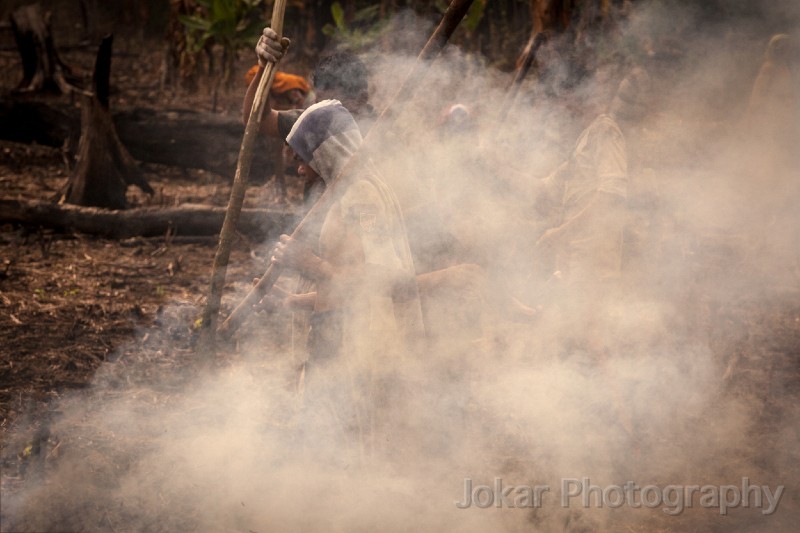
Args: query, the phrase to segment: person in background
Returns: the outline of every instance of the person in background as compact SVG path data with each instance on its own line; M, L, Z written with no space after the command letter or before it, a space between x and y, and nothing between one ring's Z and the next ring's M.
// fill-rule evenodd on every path
M351 113L361 129L364 135L374 119L374 110L368 101L369 97L368 73L366 67L358 57L348 51L337 51L321 58L314 70L311 79L316 100L337 99ZM255 51L260 65L281 60L290 41L286 37L279 40L277 35L271 28L265 27L256 46ZM267 136L285 139L298 113L282 113L277 107L267 111L261 124L262 132ZM252 104L261 74L260 69L253 78L244 97L243 109L248 112Z
M359 451L369 453L374 449L378 427L386 428L393 423L391 414L410 350L425 335L413 265L400 207L392 191L369 162L361 164L326 214L317 238L311 245L283 234L272 253L272 264L298 273L314 284L303 294L289 294L275 287L270 296L277 307L309 314L310 330L307 343L308 359L306 366L306 403L310 410L324 416L320 423L332 425L331 435L357 436ZM337 100L324 100L304 110L286 138L297 159L300 173L314 175L328 184L334 179L360 146L362 138L353 116ZM391 439L391 432L381 431L381 444Z
M620 83L606 113L598 115L580 135L567 160L541 183L540 210L547 214L549 210L555 210L557 223L540 237L535 247L537 254L553 258L555 272L551 279L550 309L558 308L564 330L570 332L566 344L568 353L584 358L592 372L608 372L610 368L607 363L622 348L614 313L621 300L623 232L628 221L629 167L625 135L634 135L650 111L651 78L642 68L634 68ZM625 398L620 376L608 373L609 390L614 398L612 407L614 419L636 443L639 438L634 427L631 403Z
M270 90L270 102L271 108L277 111L295 109L304 109L313 103L314 94L308 81L301 76L278 71L275 75L272 86ZM260 71L261 65L253 65L245 75L245 82L249 87Z
M355 55L346 51L336 51L320 59L312 74L313 91L309 94L316 100L337 99L353 116L360 128L363 136L368 131L375 119L375 111L369 103L369 91L368 74L365 64ZM273 106L265 112L261 125L261 132L268 137L284 140L300 113L296 110L285 110ZM277 35L271 28L265 27L256 46L255 51L260 65L281 60L289 43L287 38L279 40ZM320 180L305 179L303 194L304 203L308 208L317 200L324 190L324 183ZM255 96L256 89L260 80L260 69L250 81L243 103L243 121L246 121Z
M302 110L313 103L314 95L307 80L300 76L278 71L275 74L269 95L270 108L277 111ZM272 157L275 167L275 183L277 190L278 202L283 203L288 203L285 176L287 164L287 152L283 143L271 143ZM245 80L249 87L261 70L261 65L255 65L245 74ZM244 109L243 113L249 113L249 109Z
M544 232L536 244L536 250L543 255L552 256L555 261L554 268L563 279L572 283L611 282L620 278L622 259L622 233L627 220L628 170L628 155L624 132L629 132L639 124L648 112L645 96L649 91L650 78L642 69L636 69L622 80L606 113L600 114L580 135L568 158L541 183L540 209L545 212L552 210L558 211L557 224Z

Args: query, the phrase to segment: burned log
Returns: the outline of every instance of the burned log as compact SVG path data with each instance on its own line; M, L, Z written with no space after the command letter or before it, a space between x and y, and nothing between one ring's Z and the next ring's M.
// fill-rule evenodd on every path
M173 166L204 169L232 178L235 171L244 128L239 119L214 114L183 110L161 112L145 109L136 109L115 114L114 118L120 137L135 158L144 161ZM272 175L273 165L267 139L259 139L251 173L254 182L264 182Z
M225 214L225 208L194 204L186 204L176 207L152 207L121 210L110 210L46 202L4 198L0 198L0 224L8 223L64 229L111 238L146 237L164 235L168 230L175 235L214 235L219 233ZM260 239L277 236L291 228L297 222L298 214L287 210L243 209L237 228L243 234Z
M50 24L50 12L43 13L41 7L38 3L19 7L10 14L11 24L18 50L21 56L23 69L23 78L16 88L15 92L28 92L45 91L67 93L71 90L70 70L61 60L55 47Z
M205 170L233 178L244 129L239 118L187 110L160 111L145 109L132 109L112 112L113 122L119 139L133 157L142 162ZM70 147L76 148L81 117L73 106L37 100L0 98L0 139L24 143L35 142L46 146L61 147L68 138ZM274 166L266 140L261 139L259 148L255 154L251 172L251 182L264 183L273 174Z
M28 99L7 99L0 99L0 139L22 143L32 143L59 148L68 140L73 149L77 146L80 128L80 115L73 106Z
M84 95L81 108L81 134L76 165L69 179L63 198L66 202L78 205L121 209L126 206L126 192L129 185L135 185L149 194L154 194L153 190L144 178L135 161L117 136L108 107L110 69L113 38L109 35L103 39L98 52L93 78L95 92L91 95Z

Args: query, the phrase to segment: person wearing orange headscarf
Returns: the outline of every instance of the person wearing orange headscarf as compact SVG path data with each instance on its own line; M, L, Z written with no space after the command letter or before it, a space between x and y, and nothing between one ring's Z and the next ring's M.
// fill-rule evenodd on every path
M271 107L276 110L301 109L306 107L309 103L309 98L312 94L311 88L309 82L301 76L278 71L275 75L270 92ZM259 71L260 65L255 65L245 74L245 80L248 86L252 83Z

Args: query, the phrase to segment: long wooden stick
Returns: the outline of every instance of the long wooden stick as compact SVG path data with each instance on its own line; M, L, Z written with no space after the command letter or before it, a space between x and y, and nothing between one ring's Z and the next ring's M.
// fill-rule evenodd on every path
M323 217L338 198L346 183L346 179L361 162L361 156L365 151L364 147L390 129L406 103L411 100L413 94L433 60L437 57L468 10L474 0L452 0L440 23L417 58L415 65L394 97L380 115L366 136L359 151L353 155L309 212L292 233L292 238L303 238L309 228L314 228L320 223L319 219ZM252 312L253 305L257 304L272 287L280 275L280 269L271 264L258 282L250 292L223 323L218 333L224 338L229 338Z
M253 158L255 145L260 133L260 127L266 105L267 98L273 82L277 68L275 63L268 62L260 79L245 130L226 214L220 234L219 244L213 264L209 294L202 318L202 326L207 347L213 347L215 331L232 243L242 206ZM271 27L277 34L279 41L282 35L286 0L276 0L273 9Z
M503 112L499 124L505 123L506 118L516 99L520 88L532 65L539 49L547 39L546 34L542 32L534 32L531 35L518 61L518 66L515 77L504 101Z

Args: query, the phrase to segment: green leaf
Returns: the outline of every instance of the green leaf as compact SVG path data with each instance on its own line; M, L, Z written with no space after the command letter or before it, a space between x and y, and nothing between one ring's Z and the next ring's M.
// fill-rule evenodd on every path
M264 22L258 19L252 19L240 32L243 38L247 40L252 40L254 45L256 41L257 41L261 34L264 24Z
M464 23L466 28L471 32L476 30L482 19L486 5L486 0L480 0L473 2L468 11Z
M236 10L234 4L234 0L213 0L212 11L212 18L218 21L227 21L236 19Z
M188 34L186 43L186 47L189 52L193 54L196 54L202 51L208 39L198 39Z
M341 4L338 1L333 3L331 7L331 11L332 17L337 28L341 31L346 31L346 25L344 15L344 11Z
M196 30L201 31L209 29L210 25L210 21L201 18L197 16L179 16L179 21L187 28L191 30Z

